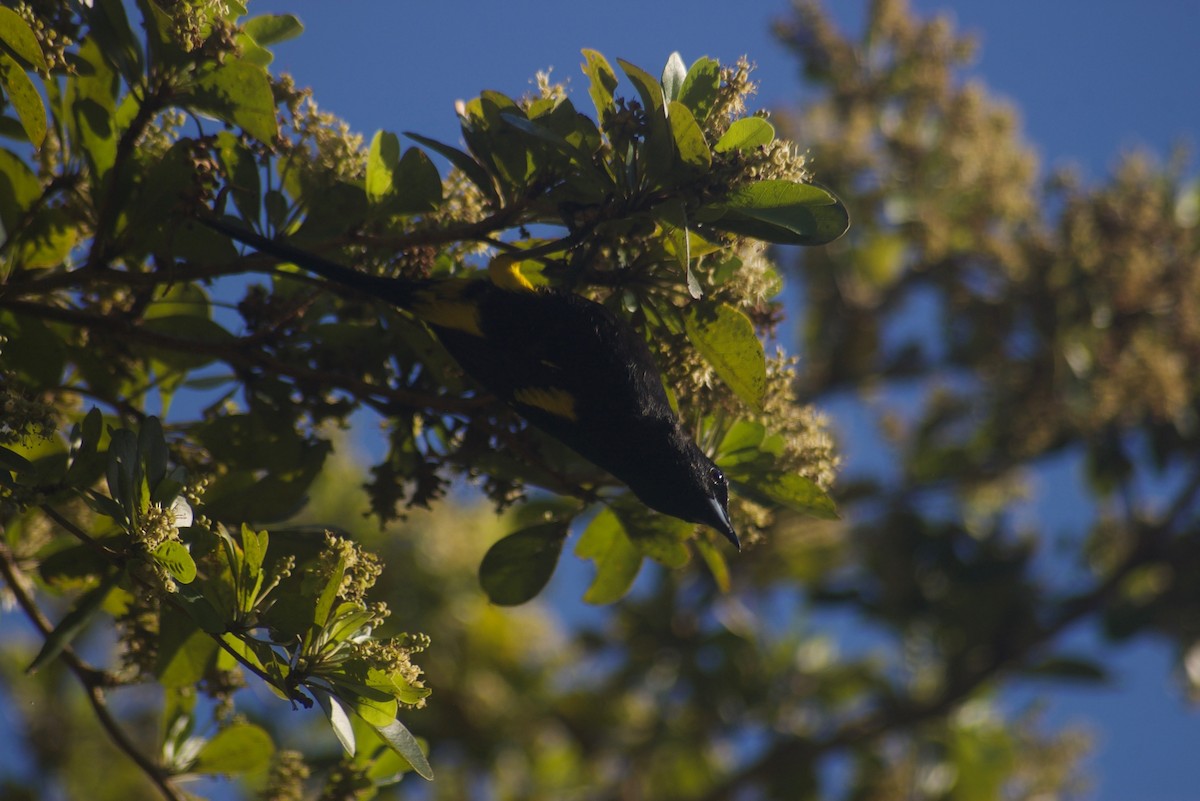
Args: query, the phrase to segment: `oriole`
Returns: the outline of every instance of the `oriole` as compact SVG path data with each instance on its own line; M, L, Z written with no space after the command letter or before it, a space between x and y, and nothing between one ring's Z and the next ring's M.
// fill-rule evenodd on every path
M407 310L427 325L468 375L528 420L625 484L646 506L679 519L710 526L741 549L728 512L728 484L724 475L685 432L669 404L655 360L642 338L628 323L598 303L568 291L530 285L507 255L492 259L490 278L398 279L362 273L216 218L203 218L202 222L232 238L340 285Z

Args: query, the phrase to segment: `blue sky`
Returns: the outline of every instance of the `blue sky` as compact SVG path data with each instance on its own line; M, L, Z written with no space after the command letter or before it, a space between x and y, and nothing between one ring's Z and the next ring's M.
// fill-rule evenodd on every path
M578 69L583 46L629 60L657 74L671 50L679 50L687 63L704 54L729 62L746 53L758 66L759 106L794 104L802 91L797 65L770 36L769 21L787 12L785 1L733 3L710 0L610 0L593 3L535 0L419 3L373 0L349 2L254 0L253 13L292 11L309 27L301 39L278 46L274 70L291 72L300 84L313 87L318 102L368 137L375 129L412 130L454 143L458 137L453 103L491 88L515 96L526 91L535 72L550 67L580 95L587 87ZM1165 156L1176 143L1196 145L1200 126L1200 4L1192 0L1157 0L1142 3L1014 0L1004 3L914 1L921 14L942 10L980 39L980 55L968 73L1019 107L1025 133L1047 167L1076 164L1089 179L1101 180L1123 151L1142 146ZM1200 714L1186 707L1165 648L1142 643L1106 654L1117 679L1108 688L1053 690L1051 721L1090 721L1097 733L1093 798L1099 801L1183 801L1196 798L1193 763L1200 744ZM865 2L829 0L843 26L853 28L862 20ZM1083 631L1073 639L1081 648L1096 648L1093 638ZM1068 484L1076 479L1069 464L1053 479ZM1067 520L1071 509L1050 510ZM1040 695L1052 685L1031 688Z

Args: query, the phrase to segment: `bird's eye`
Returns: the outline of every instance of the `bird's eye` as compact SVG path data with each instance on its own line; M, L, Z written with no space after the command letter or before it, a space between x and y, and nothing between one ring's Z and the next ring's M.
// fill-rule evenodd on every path
M718 497L723 503L727 502L727 498L728 486L726 478L721 470L714 465L709 472L709 480Z

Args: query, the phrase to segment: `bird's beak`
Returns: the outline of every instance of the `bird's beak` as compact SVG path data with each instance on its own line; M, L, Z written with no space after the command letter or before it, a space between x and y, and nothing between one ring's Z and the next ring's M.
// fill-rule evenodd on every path
M730 541L739 552L741 549L741 545L736 533L733 528L727 509L715 498L709 498L708 500L712 507L714 514L714 520L718 521L719 525L712 526Z

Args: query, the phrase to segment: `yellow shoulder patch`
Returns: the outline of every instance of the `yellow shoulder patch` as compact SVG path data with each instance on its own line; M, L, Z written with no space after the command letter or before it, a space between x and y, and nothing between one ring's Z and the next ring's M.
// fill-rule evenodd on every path
M551 388L529 387L516 390L513 394L514 401L520 404L537 408L556 416L573 421L577 420L575 404L575 398L566 390Z
M478 308L474 302L463 299L462 291L470 282L463 280L447 280L432 284L415 294L411 310L416 317L431 325L462 331L477 336L483 336Z
M500 288L510 290L525 290L534 291L534 286L522 274L520 270L521 260L512 254L499 254L489 262L488 271L492 282Z

